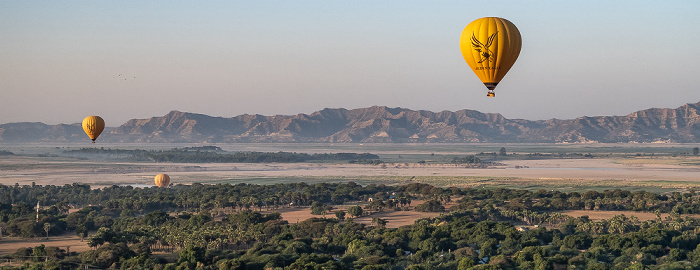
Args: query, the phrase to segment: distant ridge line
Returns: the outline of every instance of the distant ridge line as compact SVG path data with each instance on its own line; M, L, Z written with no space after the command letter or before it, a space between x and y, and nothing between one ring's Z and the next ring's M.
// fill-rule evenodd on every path
M484 113L469 109L436 112L381 106L353 109L325 109L308 114L263 116L258 114L245 114L228 118L172 110L167 115L145 119L132 119L118 127L105 130L97 142L210 143L325 142L372 143L429 143L433 142L450 143L597 143L654 143L659 142L700 143L700 103L691 103L672 109L653 108L634 112L624 116L612 116L582 117L567 120L555 119L534 121L521 119L508 119L497 113ZM24 122L0 124L0 143L37 142L79 142L88 140L79 124L68 124L50 125Z

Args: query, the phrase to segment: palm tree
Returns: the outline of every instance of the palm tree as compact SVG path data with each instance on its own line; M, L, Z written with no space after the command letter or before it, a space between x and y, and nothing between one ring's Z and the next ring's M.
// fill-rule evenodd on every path
M46 233L46 239L50 238L49 237L49 232L51 228L51 224L47 222L48 223L44 223L43 227Z
M81 243L87 235L87 229L84 223L81 223L77 225L75 229L76 234L81 237Z

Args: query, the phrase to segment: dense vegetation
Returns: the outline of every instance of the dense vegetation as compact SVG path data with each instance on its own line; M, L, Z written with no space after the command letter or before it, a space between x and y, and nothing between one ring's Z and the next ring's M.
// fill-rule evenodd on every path
M138 149L134 150L96 148L85 148L64 151L65 154L74 155L97 155L123 157L133 160L140 161L165 162L211 163L263 163L278 162L283 163L317 161L343 161L366 160L375 160L380 158L377 155L368 153L329 153L315 154L280 152L223 152L219 147L196 147L178 148L167 150L142 150Z
M247 184L229 185L177 185L170 189L119 187L92 189L88 185L42 186L0 186L0 226L4 235L41 238L70 232L83 236L93 249L82 254L45 246L18 249L11 257L35 260L26 268L67 269L83 265L127 269L471 269L692 269L700 267L700 220L681 214L700 213L700 197L693 192L663 195L640 191L632 192L622 190L575 192L444 188L415 183L401 186L359 185L352 183L312 185L298 183L260 186ZM433 219L421 219L410 225L394 229L386 228L386 221L376 217L371 226L354 222L353 218L375 211L405 211L417 198L427 201L414 207L422 211L441 211L447 201L457 200L449 213ZM569 209L650 211L658 214L655 220L641 221L632 216L618 215L608 220L594 221L586 217L572 218L556 211ZM362 205L349 208L347 215L336 210L334 218L320 217L289 224L275 210L284 207L310 206L317 214L333 213L333 204ZM170 262L152 252L174 252L178 255ZM43 207L36 223L34 207L38 200ZM70 207L81 209L68 214ZM671 213L664 220L661 213Z

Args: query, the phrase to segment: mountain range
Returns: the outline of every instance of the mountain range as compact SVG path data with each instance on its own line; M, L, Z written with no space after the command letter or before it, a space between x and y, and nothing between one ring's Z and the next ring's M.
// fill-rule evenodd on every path
M700 102L671 109L652 108L631 113L625 116L610 116L582 117L567 120L555 119L537 121L518 119L508 119L497 113L483 113L473 110L446 111L436 112L379 106L356 109L325 109L309 114L264 116L246 114L228 118L185 112L173 111L163 116L146 119L132 119L118 127L106 128L97 142L220 143L276 142L449 142L556 143L579 143L602 142L606 143L655 142L700 143ZM23 122L0 124L0 143L55 142L76 142L89 141L79 123L51 125L40 123Z

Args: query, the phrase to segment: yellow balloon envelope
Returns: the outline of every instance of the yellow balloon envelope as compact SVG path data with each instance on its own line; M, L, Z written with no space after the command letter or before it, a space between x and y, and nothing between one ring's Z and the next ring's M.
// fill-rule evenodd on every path
M166 174L158 174L157 176L156 174L154 181L155 181L155 185L159 187L167 187L170 183L170 177Z
M495 94L493 91L518 58L522 44L520 32L513 23L505 19L496 17L484 17L476 20L468 24L464 29L461 35L460 42L461 51L465 60L474 72L489 90L487 96L494 98Z
M85 132L93 142L94 143L97 138L102 132L104 130L105 124L104 120L101 117L97 116L88 116L83 120L82 125L83 128Z

